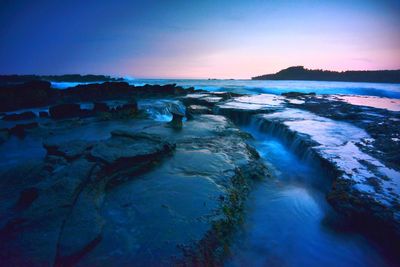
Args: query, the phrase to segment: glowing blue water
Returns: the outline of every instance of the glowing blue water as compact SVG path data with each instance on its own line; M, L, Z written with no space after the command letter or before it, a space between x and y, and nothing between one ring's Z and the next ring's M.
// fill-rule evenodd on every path
M400 84L370 83L339 82L317 81L267 81L245 80L189 80L179 79L175 80L171 79L130 79L125 80L130 84L140 86L147 84L159 84L161 85L174 83L185 88L192 87L198 89L202 89L210 91L226 91L245 94L255 94L262 93L279 94L292 91L303 92L307 93L314 92L318 94L345 94L366 95L396 98L400 98ZM52 82L52 86L59 89L63 89L85 83L67 82Z
M245 80L148 80L138 79L136 80L129 80L129 83L136 85L153 84L166 84L175 83L180 86L187 87L193 87L197 89L202 89L210 91L226 91L245 94L257 94L261 93L278 94L293 91L309 93L314 92L318 94L345 94L366 95L396 98L400 98L400 84L370 83L339 82L317 81L267 81Z
M74 87L78 85L82 85L96 83L103 83L101 82L51 82L53 88L60 89L65 89L70 87Z
M255 138L254 145L274 175L274 179L268 179L256 185L256 189L251 193L247 206L247 215L243 229L237 236L233 246L232 256L225 265L230 266L270 266L301 267L334 267L339 266L343 267L362 266L367 267L382 266L391 266L370 241L358 234L349 232L343 233L333 229L325 223L327 217L335 217L336 215L326 201L322 186L314 185L316 180L330 182L328 177L315 166L310 166L309 163L303 162L278 140L263 134L252 128L246 128L245 130L252 133Z

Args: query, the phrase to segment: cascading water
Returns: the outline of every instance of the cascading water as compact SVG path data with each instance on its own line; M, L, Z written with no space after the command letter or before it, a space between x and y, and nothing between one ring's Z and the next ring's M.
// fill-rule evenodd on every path
M281 123L272 121L264 120L260 117L254 116L251 121L251 124L257 126L255 127L262 132L275 137L279 139L302 159L309 162L316 160L316 156L314 152L310 148L313 144L313 142L305 136L303 136L300 134L289 130L287 126Z
M246 219L242 229L234 239L231 256L226 262L226 266L326 266L372 266L391 266L384 257L379 254L372 243L359 234L347 232L343 234L338 230L331 227L329 223L337 219L337 215L327 203L325 199L325 193L330 184L330 178L323 169L318 166L318 162L298 157L295 152L302 146L301 138L297 138L277 125L266 125L254 118L251 126L245 126L241 129L251 133L254 138L252 144L258 151L273 174L273 178L257 183L249 198L247 205Z

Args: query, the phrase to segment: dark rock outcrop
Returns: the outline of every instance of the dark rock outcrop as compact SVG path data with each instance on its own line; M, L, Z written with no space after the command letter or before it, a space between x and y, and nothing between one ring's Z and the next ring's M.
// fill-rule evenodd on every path
M26 132L26 130L31 129L38 127L38 123L36 122L31 122L33 123L18 124L9 129L9 133L15 135L19 137L24 137Z
M0 84L24 83L34 81L41 81L64 82L92 82L113 81L119 81L123 78L113 78L109 76L101 75L91 75L69 74L66 75L0 75Z
M51 84L49 82L41 81L33 81L22 84L4 86L0 88L0 111L8 111L26 108L45 106L49 104L52 98L58 95L58 92L50 88Z
M124 100L139 97L144 98L148 97L152 98L156 97L177 96L195 92L194 88L185 89L174 84L166 85L148 85L137 87L124 82L109 82L80 85L62 90L50 88L51 84L49 82L37 81L33 81L22 84L0 86L0 112L16 110L24 108L30 108L69 103L92 102L120 99Z
M313 92L309 93L295 92L289 92L285 93L282 93L282 96L284 96L288 98L296 98L308 96L313 96L317 95Z
M253 77L252 76L252 80L303 80L326 81L337 81L360 82L394 83L400 83L400 70L390 70L368 71L347 71L341 72L322 70L315 70L307 69L302 66L294 66L280 71L274 74L269 74Z
M125 104L121 106L117 107L116 108L111 110L111 112L126 112L128 114L134 114L138 112L138 107L136 102L130 102L132 103Z
M107 104L106 103L96 102L94 103L93 112L98 113L105 112L109 112L109 108Z
M49 117L49 113L45 111L40 111L39 114L40 119L41 118L45 118Z
M8 121L26 120L28 120L36 118L36 116L33 112L29 111L25 112L19 113L8 114L6 115L1 119Z
M53 106L49 108L49 111L51 118L56 119L62 119L76 117L80 116L82 113L82 111L79 104L58 104L60 105Z

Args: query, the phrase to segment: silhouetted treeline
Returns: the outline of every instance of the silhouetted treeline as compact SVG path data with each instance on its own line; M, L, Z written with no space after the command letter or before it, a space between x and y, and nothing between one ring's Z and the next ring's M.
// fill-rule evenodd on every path
M302 66L295 66L280 71L274 74L270 74L253 77L252 76L252 80L305 80L328 81L337 81L360 82L366 82L389 83L400 83L400 70L390 70L368 71L349 71L339 72L323 70L316 70L306 69Z
M21 83L41 80L45 81L62 82L94 82L117 81L121 81L121 78L113 78L109 76L101 75L90 75L70 74L65 75L0 75L0 83L4 84L9 83Z

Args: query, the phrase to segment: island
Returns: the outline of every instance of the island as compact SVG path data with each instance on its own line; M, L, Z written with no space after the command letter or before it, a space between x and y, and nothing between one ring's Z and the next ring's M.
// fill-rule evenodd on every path
M357 82L391 83L400 83L400 70L387 70L365 71L345 71L341 72L317 69L317 70L308 69L303 66L294 66L282 70L274 74L268 74L257 76L250 78L253 80L303 80L326 81L334 81Z

